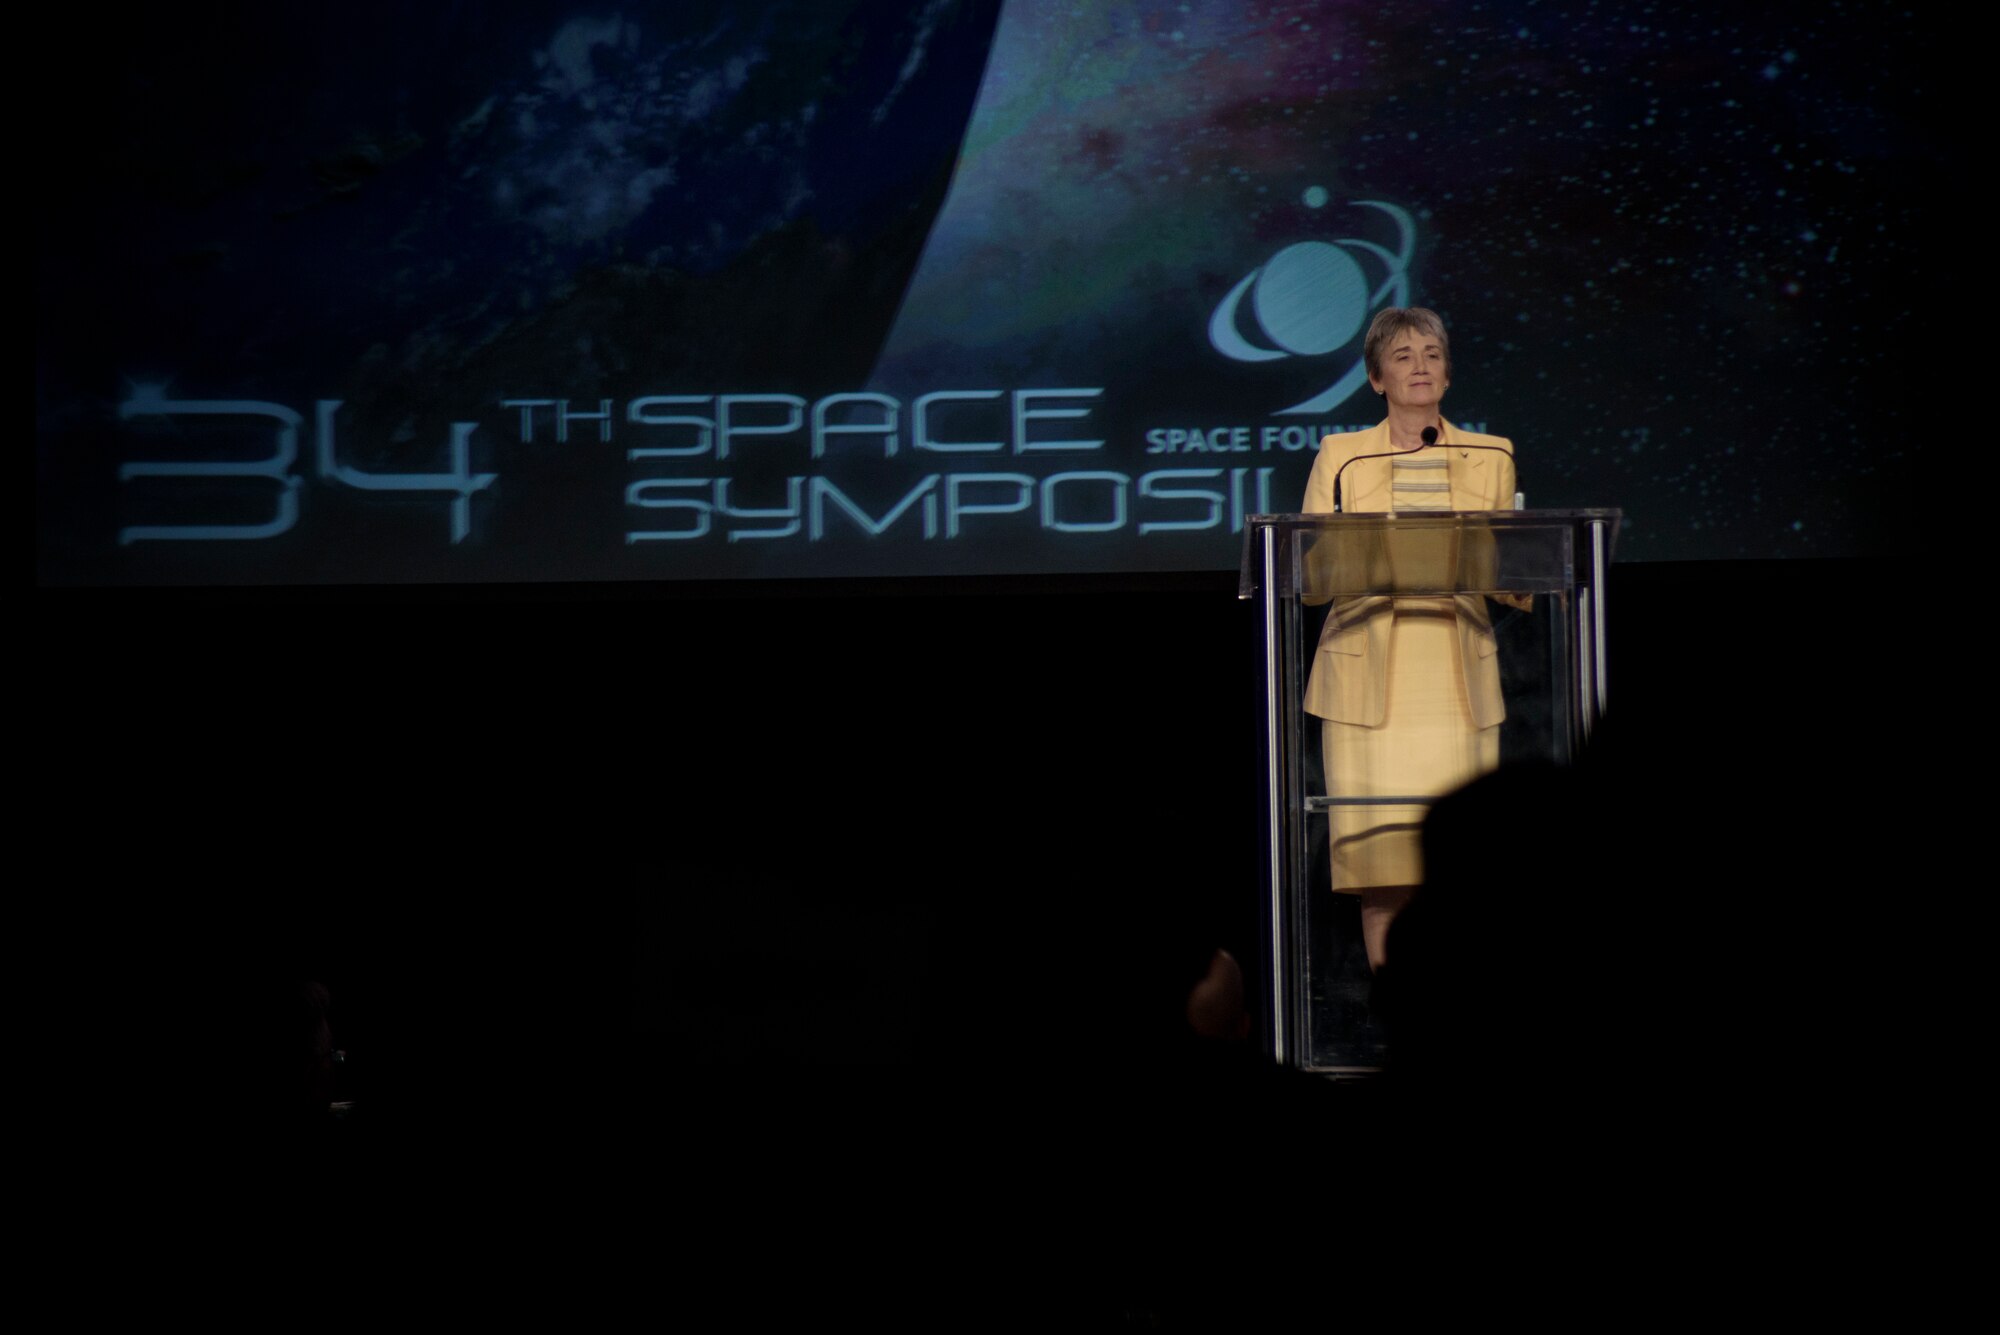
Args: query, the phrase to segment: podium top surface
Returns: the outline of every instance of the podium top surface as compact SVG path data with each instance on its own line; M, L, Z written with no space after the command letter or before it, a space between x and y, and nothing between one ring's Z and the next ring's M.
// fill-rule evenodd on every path
M1311 601L1338 594L1478 591L1553 592L1575 583L1578 557L1597 543L1596 559L1608 561L1623 514L1614 507L1585 509L1283 514L1247 515L1238 597L1251 599L1266 582L1266 559L1277 559L1281 568L1271 571L1280 592L1301 594Z
M1258 528L1314 528L1367 521L1372 524L1475 523L1497 527L1545 525L1550 523L1609 522L1615 524L1623 519L1622 508L1580 508L1576 509L1475 510L1450 511L1250 514L1244 517L1246 532Z

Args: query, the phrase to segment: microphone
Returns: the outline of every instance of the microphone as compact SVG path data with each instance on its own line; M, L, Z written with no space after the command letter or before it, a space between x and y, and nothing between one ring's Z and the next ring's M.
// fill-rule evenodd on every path
M1406 450L1393 450L1374 454L1353 456L1337 470L1333 485L1333 513L1344 513L1341 501L1341 478L1347 468L1360 461L1368 459L1393 457L1414 452ZM1435 430L1427 428L1433 435Z
M1341 498L1341 476L1350 465L1365 459L1392 457L1414 453L1406 450L1393 450L1374 454L1356 456L1350 459L1337 471L1333 486L1333 512L1344 513ZM1477 449L1501 453L1512 460L1513 452L1502 447L1477 445L1466 442L1448 442L1446 448ZM1421 433L1421 448L1432 447L1438 443L1439 432L1436 426L1426 426Z
M1343 513L1340 497L1341 474L1354 463L1368 459L1395 457L1415 452L1407 450L1393 450L1373 454L1356 456L1348 460L1337 472L1334 481L1334 513Z
M1338 514L1343 512L1341 500L1341 476L1349 466L1356 462L1367 459L1391 457L1409 454L1415 452L1406 450L1392 450L1375 454L1355 456L1347 461L1336 473L1333 485L1333 511ZM1439 432L1435 426L1427 426L1423 431L1421 449L1435 444Z

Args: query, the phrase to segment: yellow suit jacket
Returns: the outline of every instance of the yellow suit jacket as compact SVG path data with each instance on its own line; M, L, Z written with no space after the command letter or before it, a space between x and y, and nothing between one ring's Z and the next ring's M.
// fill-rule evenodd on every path
M1332 721L1379 727L1386 716L1389 647L1394 613L1393 597L1337 597L1323 628L1307 683L1306 712ZM1360 459L1392 449L1387 421L1368 431L1329 435L1322 440L1307 486L1304 513L1331 513L1335 475L1349 460L1358 460L1341 475L1342 505L1347 514L1391 511L1392 459ZM1444 420L1437 447L1447 453L1451 506L1455 510L1512 509L1516 483L1510 440L1461 430ZM1461 594L1454 596L1460 659L1473 725L1484 729L1505 719L1490 618L1482 595ZM1468 444L1506 449L1508 456L1485 449L1452 448ZM1325 601L1307 594L1306 602Z

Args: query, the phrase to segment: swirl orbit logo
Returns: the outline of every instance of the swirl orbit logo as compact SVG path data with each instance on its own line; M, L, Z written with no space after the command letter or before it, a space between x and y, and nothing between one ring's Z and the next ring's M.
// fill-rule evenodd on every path
M1408 267L1415 243L1415 224L1408 211L1386 201L1355 201L1351 207L1377 209L1393 219L1399 232L1395 250L1362 238L1301 242L1286 246L1235 284L1210 315L1208 337L1215 350L1235 361L1254 362L1329 355L1352 342L1372 312L1386 305L1408 305ZM1314 414L1326 411L1351 397L1367 380L1365 362L1358 354L1353 364L1325 390L1272 415ZM1245 337L1238 320L1246 296L1265 347ZM1379 260L1384 274L1372 289L1362 259Z

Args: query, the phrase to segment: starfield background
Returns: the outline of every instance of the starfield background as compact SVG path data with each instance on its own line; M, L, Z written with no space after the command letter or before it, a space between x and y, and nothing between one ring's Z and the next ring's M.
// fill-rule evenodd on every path
M710 3L671 6L239 7L142 15L50 45L65 96L44 107L36 308L37 579L52 584L635 580L1228 569L1246 512L1295 508L1319 434L1377 420L1357 363L1366 315L1386 303L1434 305L1454 331L1452 418L1515 439L1531 506L1623 506L1622 560L1850 556L1879 551L1895 529L1904 454L1921 430L1897 369L1944 277L1928 211L1954 180L1927 25L1897 5L1280 4Z

